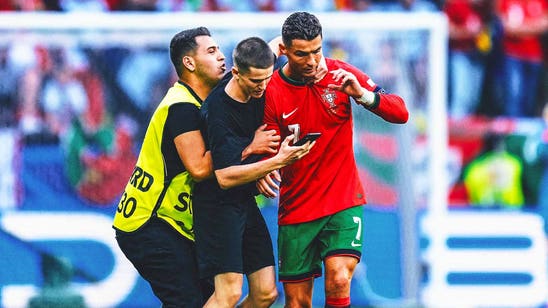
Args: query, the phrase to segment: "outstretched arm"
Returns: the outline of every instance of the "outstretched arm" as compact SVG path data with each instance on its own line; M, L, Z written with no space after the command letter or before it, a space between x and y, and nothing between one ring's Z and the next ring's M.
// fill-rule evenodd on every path
M247 183L251 182L263 177L273 171L295 162L308 154L314 143L307 143L301 146L290 146L289 143L294 138L291 134L283 141L279 151L276 155L268 159L249 164L237 165L215 170L215 174L220 187L223 189L227 189Z

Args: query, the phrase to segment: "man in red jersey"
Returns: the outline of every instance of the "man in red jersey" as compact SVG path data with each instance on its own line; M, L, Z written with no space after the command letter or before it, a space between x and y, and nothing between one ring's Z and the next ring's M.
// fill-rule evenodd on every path
M408 119L408 112L402 98L393 94L387 94L365 74L353 66L341 61L325 58L329 73L316 83L312 82L317 67L322 57L322 26L314 15L304 12L297 12L290 15L283 24L280 50L288 59L288 63L275 72L265 94L265 112L264 119L268 129L275 129L282 138L294 134L294 142L311 132L321 132L321 136L316 142L316 149L299 161L281 169L281 182L279 187L272 178L280 179L279 174L274 173L258 181L257 186L262 193L270 198L276 196L276 188L280 190L278 219L279 225L278 250L279 280L283 282L286 307L311 307L313 284L313 279L321 275L323 261L325 269L325 307L350 307L350 282L355 268L361 257L362 243L362 205L366 203L365 194L359 178L353 150L353 132L351 98L358 104L391 123L405 123Z

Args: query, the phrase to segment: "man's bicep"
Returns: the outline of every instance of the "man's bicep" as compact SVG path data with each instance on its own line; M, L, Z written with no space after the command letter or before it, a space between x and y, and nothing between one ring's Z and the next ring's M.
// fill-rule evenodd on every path
M192 174L199 172L205 169L211 169L212 164L210 156L206 154L206 147L200 131L197 130L182 133L174 138L174 143L178 153L186 169Z
M175 137L180 135L184 133L200 129L201 121L201 117L199 108L195 105L190 103L179 103L170 105L168 115L166 121L166 128L171 136Z

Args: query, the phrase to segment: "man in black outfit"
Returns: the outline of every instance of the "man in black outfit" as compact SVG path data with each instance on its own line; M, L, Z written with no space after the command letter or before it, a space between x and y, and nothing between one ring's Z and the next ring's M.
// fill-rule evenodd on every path
M270 307L277 297L272 241L263 217L255 201L256 190L255 181L271 172L294 162L307 154L313 145L309 143L299 146L289 146L292 136L283 141L278 153L271 158L262 161L262 154L276 153L276 148L279 143L279 136L264 134L260 134L263 120L264 106L263 94L272 75L275 56L266 42L255 36L238 43L233 55L234 65L231 78L226 78L215 88L204 102L201 111L204 122L202 133L212 155L214 171L216 177L196 184L194 194L194 224L200 275L203 279L214 277L215 290L204 307L234 307L242 296L243 274L247 275L249 287L249 295L241 302L240 307Z

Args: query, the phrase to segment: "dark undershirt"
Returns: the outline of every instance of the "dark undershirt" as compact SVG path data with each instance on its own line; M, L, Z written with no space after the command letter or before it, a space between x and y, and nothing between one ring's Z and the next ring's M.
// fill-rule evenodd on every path
M165 124L162 148L166 165L167 174L167 178L170 179L186 170L176 149L174 141L175 138L180 135L187 132L200 130L200 111L198 107L191 103L175 103L169 107L168 114Z

